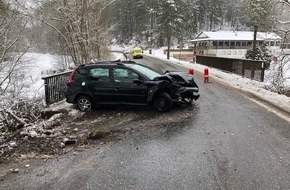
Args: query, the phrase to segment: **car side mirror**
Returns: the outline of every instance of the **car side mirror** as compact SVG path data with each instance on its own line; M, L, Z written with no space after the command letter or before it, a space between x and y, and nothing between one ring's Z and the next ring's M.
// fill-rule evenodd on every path
M143 83L142 81L138 79L134 79L133 82L134 83L139 85Z

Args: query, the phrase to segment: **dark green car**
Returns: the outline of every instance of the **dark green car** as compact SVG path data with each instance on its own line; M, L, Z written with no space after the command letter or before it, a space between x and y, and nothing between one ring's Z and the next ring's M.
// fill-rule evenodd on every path
M200 97L198 93L199 89L192 75L182 72L168 72L162 74L150 68L131 61L115 61L111 62L105 62L93 63L79 66L74 69L69 78L68 84L68 89L66 95L66 102L76 104L81 111L90 111L94 105L126 104L127 105L154 105L157 110L163 112L170 110L172 107L174 102L178 103L191 104L193 100L196 100Z

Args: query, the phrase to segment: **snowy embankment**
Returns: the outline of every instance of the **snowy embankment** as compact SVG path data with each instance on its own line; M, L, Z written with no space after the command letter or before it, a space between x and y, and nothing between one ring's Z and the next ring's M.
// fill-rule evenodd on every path
M217 69L209 68L209 80L213 79L229 86L233 87L237 89L251 94L257 98L278 108L290 114L290 97L272 92L265 89L271 79L266 77L272 76L268 74L273 73L273 70L269 70L266 72L265 81L267 82L260 82L245 78L242 77L235 74L227 73ZM184 61L177 60L171 57L169 61L173 62L171 63L182 65L187 68L193 68L197 72L203 73L206 66L196 63L191 63ZM153 50L151 56L146 50L145 53L146 55L154 57L161 59L166 60L166 56L163 52L163 49L159 49L157 50ZM284 77L288 78L288 84L290 87L290 63L285 66L285 70ZM278 66L273 65L269 68L273 69Z
M62 64L59 56L54 55L50 54L28 53L26 53L20 60L21 64L18 72L21 76L22 77L17 80L17 86L20 88L18 96L20 98L26 98L31 99L40 97L44 97L44 82L42 79L42 77L47 75L52 74L58 70L63 68L63 64Z

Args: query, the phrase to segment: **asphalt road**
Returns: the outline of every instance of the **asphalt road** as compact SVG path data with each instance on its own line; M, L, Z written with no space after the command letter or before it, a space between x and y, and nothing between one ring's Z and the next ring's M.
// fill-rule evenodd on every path
M152 130L144 135L132 135L124 140L118 142L100 145L95 148L85 150L75 155L71 153L43 162L36 163L24 172L9 176L0 182L0 189L6 190L11 189L45 189L77 190L92 189L158 189L175 190L179 189L198 190L204 189L213 190L220 190L243 189L252 190L259 189L263 190L290 189L290 124L266 109L256 104L240 93L228 87L219 84L214 81L210 83L204 83L201 76L197 74L195 79L200 88L201 98L194 103L191 117L185 122L172 122L165 126L154 125L149 127L159 129ZM171 65L163 61L147 57L136 61L156 68L163 71L170 70L188 70L176 65ZM173 111L168 114L174 119L174 115L182 115L183 109L178 109L178 113ZM143 122L150 119L149 117L141 120ZM157 118L161 121L162 115ZM138 125L137 119L134 124Z

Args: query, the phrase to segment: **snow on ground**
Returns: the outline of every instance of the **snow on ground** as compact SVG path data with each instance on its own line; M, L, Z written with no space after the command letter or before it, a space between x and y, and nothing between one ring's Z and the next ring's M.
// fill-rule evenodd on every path
M274 105L290 113L290 98L284 95L280 95L276 93L268 91L264 88L269 84L266 82L260 82L245 78L235 74L227 73L217 69L213 68L209 68L209 81L214 78L216 80L222 83L233 87L240 90L250 93L254 95L262 100ZM190 63L185 61L181 61L170 57L170 60L172 63L182 65L187 68L193 68L197 72L203 73L205 68L209 67L196 63ZM162 48L156 50L152 50L152 54L149 55L148 51L145 51L145 55L156 57L160 59L167 60ZM290 69L287 70L286 76L290 76ZM266 80L269 81L269 79Z
M25 74L22 79L22 80L19 81L20 85L24 85L25 87L19 96L23 96L31 98L37 97L41 96L42 98L44 95L44 82L42 79L43 76L50 74L54 71L63 68L63 65L59 59L59 57L51 54L28 53L27 53L21 58L22 66L21 64L21 69Z
M117 60L122 60L123 61L127 60L127 59L125 55L121 53L117 53L113 52L112 55L112 61Z

